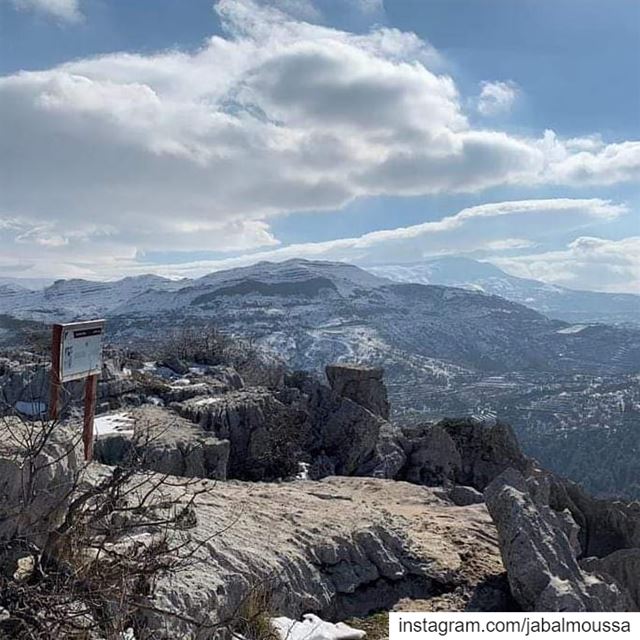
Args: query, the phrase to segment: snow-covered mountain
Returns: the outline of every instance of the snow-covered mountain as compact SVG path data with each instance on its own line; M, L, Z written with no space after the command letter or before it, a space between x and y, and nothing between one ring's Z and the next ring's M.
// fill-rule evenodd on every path
M444 257L411 264L390 264L365 267L373 274L400 282L409 282L460 287L500 296L532 308L550 317L573 322L583 322L626 323L640 325L640 296L631 294L607 293L575 290L534 280L512 276L492 264L463 257Z
M50 322L102 316L110 319L111 335L117 338L158 336L172 327L186 323L214 324L231 333L250 334L282 355L296 368L317 368L334 359L352 359L378 362L406 368L408 362L422 360L418 369L432 372L458 368L489 372L517 370L546 370L591 373L635 371L640 332L607 326L573 325L550 319L522 305L483 292L450 287L394 282L349 264L323 261L291 260L279 263L262 262L248 267L217 272L194 280L173 281L153 275L126 278L115 282L94 282L83 280L60 280L41 291L20 290L13 287L0 289L0 312L17 318Z
M24 319L40 320L44 322L61 321L70 321L76 319L99 317L109 315L112 309L149 290L157 290L170 291L185 285L184 281L174 281L150 274L125 278L111 282L98 282L80 279L58 280L43 289L31 289L15 284L0 285L0 312Z
M149 275L104 284L79 280L59 281L39 292L12 286L0 287L0 343L35 319L47 322L106 316L108 340L134 346L165 340L170 333L183 327L216 327L231 334L245 336L279 354L294 368L321 370L327 362L343 360L384 365L395 412L406 420L470 414L495 415L512 422L527 446L561 469L570 459L549 451L573 452L561 444L581 433L605 434L609 452L615 457L617 443L633 441L640 415L640 329L551 319L528 307L481 290L396 282L344 263L292 260L281 263L263 262L250 267L214 273L195 280L172 281ZM486 282L498 282L501 272L481 263ZM589 467L591 458L579 462L581 468ZM547 285L531 284L537 293Z

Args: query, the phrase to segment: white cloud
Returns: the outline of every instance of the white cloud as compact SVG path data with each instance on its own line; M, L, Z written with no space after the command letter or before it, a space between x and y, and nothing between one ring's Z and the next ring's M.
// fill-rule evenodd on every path
M606 145L598 136L583 138L576 138L563 141L558 138L555 132L548 130L537 144L547 159L547 167L540 177L541 181L579 186L586 185L608 185L621 182L637 180L640 175L640 141L628 141Z
M73 23L81 20L82 16L79 5L79 0L12 0L15 7L21 10L27 10L39 12L60 20Z
M360 36L294 19L270 5L257 5L249 0L223 0L216 6L228 35L211 37L197 52L170 51L152 55L118 53L68 63L46 71L24 72L0 78L0 217L18 219L39 232L23 234L22 255L25 260L40 260L43 243L60 251L74 267L105 259L110 268L116 255L124 262L147 251L188 250L246 251L278 244L268 225L275 215L340 208L356 197L383 195L419 195L446 192L475 192L496 185L605 184L632 179L640 173L640 142L607 144L597 139L563 140L551 132L540 140L520 138L500 131L473 129L468 122L453 79L433 71L434 50L414 34L383 28ZM0 234L0 254L7 254L15 238L5 233Z
M618 240L613 240L595 237L581 236L572 241L565 249L515 257L503 258L495 258L490 261L517 276L537 279L571 288L640 294L640 236L629 237Z
M358 237L345 238L322 242L301 243L226 259L200 261L182 264L162 265L138 264L123 257L116 267L121 271L113 271L114 262L110 262L99 275L116 275L122 271L143 273L150 270L172 276L201 275L216 270L248 265L261 260L281 261L291 258L306 258L348 261L363 264L416 261L428 256L483 251L508 251L525 248L534 244L531 239L513 238L507 235L513 227L526 231L533 237L545 239L545 231L551 227L557 231L567 231L583 227L587 224L613 220L627 212L626 206L599 199L544 199L491 203L468 208L439 220L406 227L370 232Z
M485 116L493 116L509 112L512 108L519 94L519 87L512 81L503 82L501 81L496 81L492 82L483 82L481 85L481 91L477 103L477 109L479 113Z

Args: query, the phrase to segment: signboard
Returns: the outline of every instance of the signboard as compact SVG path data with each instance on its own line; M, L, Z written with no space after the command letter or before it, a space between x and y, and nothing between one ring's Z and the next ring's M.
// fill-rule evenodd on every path
M60 363L59 382L65 382L84 378L101 372L102 364L102 343L105 321L101 320L61 325L60 352Z
M52 328L52 358L49 415L50 420L55 421L59 418L59 395L65 381L85 379L84 415L83 422L83 437L85 460L91 461L93 456L93 427L96 401L97 379L102 367L102 342L105 324L104 319L67 324L55 324Z

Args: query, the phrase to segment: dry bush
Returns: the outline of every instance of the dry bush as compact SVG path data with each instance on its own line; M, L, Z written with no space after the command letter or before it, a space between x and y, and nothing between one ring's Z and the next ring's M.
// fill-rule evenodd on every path
M233 616L233 621L229 626L234 636L241 636L247 640L280 640L270 620L271 616L273 595L268 582L254 582L250 587L247 595L242 601Z
M195 523L194 501L208 489L194 486L197 480L180 478L144 471L143 446L133 447L131 457L123 464L110 468L77 462L79 438L65 440L59 436L61 425L46 421L32 423L4 418L0 423L3 442L0 452L0 637L37 639L62 638L119 638L130 628L139 640L147 637L144 622L148 615L173 616L177 614L157 609L153 602L154 587L158 576L177 573L193 566L198 549L209 541L194 541L188 533ZM52 472L55 465L63 465L67 473L62 480ZM6 474L20 472L21 481L17 486ZM181 620L197 627L208 626L204 620Z

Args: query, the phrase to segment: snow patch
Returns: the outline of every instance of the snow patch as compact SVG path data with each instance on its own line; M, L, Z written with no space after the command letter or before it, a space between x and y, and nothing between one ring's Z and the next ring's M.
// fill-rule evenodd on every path
M589 325L580 324L576 324L559 330L555 333L562 334L575 334L579 333L588 327Z
M106 435L116 433L129 435L133 435L133 419L125 412L100 416L94 418L94 431L97 438Z
M366 633L364 631L353 628L341 622L335 623L326 622L314 614L305 614L302 621L298 621L285 617L280 617L272 618L271 622L281 640L360 640L365 637Z

